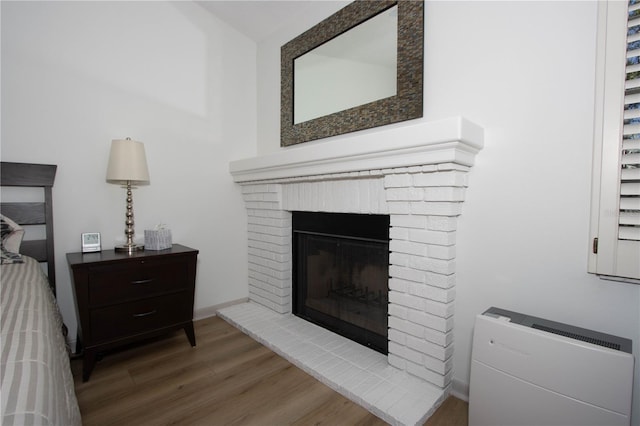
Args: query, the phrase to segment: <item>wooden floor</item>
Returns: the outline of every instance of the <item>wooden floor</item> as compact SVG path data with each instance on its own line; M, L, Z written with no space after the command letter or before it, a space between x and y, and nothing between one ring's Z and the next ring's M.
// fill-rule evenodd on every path
M197 346L193 349L182 332L106 355L97 364L88 382L81 381L82 361L78 359L72 361L76 390L84 425L259 425L385 425L383 421L326 386L219 318L214 317L195 322ZM450 397L427 422L428 426L443 425L452 426L467 425L467 403Z

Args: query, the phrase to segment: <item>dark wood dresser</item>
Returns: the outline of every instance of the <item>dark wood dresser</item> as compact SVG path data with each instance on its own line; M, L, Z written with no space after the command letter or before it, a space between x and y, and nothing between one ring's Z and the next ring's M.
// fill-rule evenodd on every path
M169 249L157 251L143 251L130 254L107 250L95 253L69 253L66 257L72 273L74 296L78 321L78 342L75 349L83 352L83 381L88 380L96 362L96 356L102 351L179 329L184 330L192 346L196 344L193 323L193 310L197 256L198 250L175 244Z

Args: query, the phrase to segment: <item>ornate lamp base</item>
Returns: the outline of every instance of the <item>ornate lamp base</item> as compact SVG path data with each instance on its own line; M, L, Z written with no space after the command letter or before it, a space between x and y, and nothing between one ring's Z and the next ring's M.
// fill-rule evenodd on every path
M114 251L119 252L125 252L129 254L144 250L144 245L133 243L133 236L135 235L134 226L133 204L132 191L132 182L128 180L126 186L127 192L126 202L127 200L126 220L125 225L126 225L125 232L126 242L125 244L114 247Z

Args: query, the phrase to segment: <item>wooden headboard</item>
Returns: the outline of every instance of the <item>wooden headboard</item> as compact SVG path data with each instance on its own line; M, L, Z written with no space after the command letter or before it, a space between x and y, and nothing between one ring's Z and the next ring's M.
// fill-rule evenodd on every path
M47 263L49 283L55 295L55 266L53 226L52 191L57 165L5 162L0 162L0 185L4 187L39 187L44 190L43 202L0 202L0 212L20 225L45 225L46 239L34 240L23 240L20 249L21 254L32 257L39 261Z

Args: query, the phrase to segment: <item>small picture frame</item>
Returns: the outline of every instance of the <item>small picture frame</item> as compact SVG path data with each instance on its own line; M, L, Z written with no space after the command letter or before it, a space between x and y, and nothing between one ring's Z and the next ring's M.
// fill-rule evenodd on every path
M82 253L95 252L101 252L101 246L100 233L82 233L81 241L82 243Z

